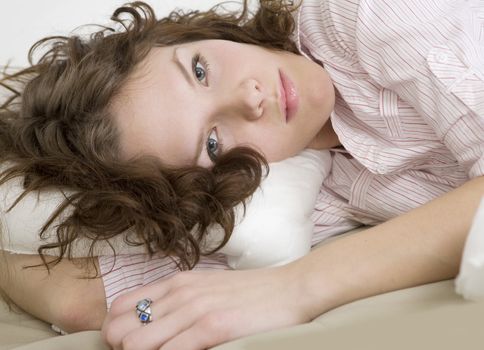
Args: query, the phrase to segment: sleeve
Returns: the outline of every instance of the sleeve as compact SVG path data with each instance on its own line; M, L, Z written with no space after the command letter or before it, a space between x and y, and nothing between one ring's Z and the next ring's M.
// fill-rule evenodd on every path
M416 0L412 1L390 0L361 0L357 28L357 45L360 62L371 78L382 86L391 90L417 110L459 162L468 172L470 178L484 175L484 0Z
M361 227L365 225L369 226L378 224L380 222L374 221L367 217L355 215L355 208L350 208L350 205L344 200L333 194L333 191L326 186L327 179L321 188L311 219L314 223L314 229L311 244L311 249L326 242L336 236L347 233L353 230Z
M175 262L171 258L155 255L150 258L148 254L121 254L114 256L98 256L99 265L102 276L108 311L112 303L117 297L146 285L151 284L169 277L179 272ZM208 256L201 256L197 265L195 265L194 270L211 270L230 269L226 260L226 256L220 253L215 253Z

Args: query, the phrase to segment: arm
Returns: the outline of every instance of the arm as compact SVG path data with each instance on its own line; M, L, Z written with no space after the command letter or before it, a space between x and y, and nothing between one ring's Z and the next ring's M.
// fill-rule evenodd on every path
M91 279L80 279L81 276L88 276L87 272L79 266L80 259L75 259L77 263L64 259L52 268L49 275L45 266L23 269L22 266L35 265L43 263L38 255L32 255L12 254L0 251L0 287L15 304L27 312L44 321L58 326L69 333L89 329L100 329L106 312L105 298L103 284L101 278ZM47 256L48 261L53 258ZM89 272L90 277L93 272Z
M302 277L300 293L307 294L308 298L300 298L308 301L304 308L311 318L338 306L355 300L390 291L442 280L453 278L457 275L466 237L471 225L474 214L484 193L484 177L478 177L451 192L401 216L360 233L334 241L317 249L307 256L294 263L292 267Z
M358 32L359 39L358 54L362 65L373 79L382 86L393 91L403 100L413 106L455 157L460 166L468 172L468 176L473 179L455 190L401 216L352 237L344 238L321 248L300 262L303 268L310 271L321 268L323 278L317 279L313 277L303 283L312 291L332 289L320 306L321 310L327 310L353 300L388 291L455 277L458 272L465 239L484 191L484 109L482 92L484 88L484 54L482 40L469 24L479 20L476 16L475 2L458 1L446 2L419 0L410 3L396 0L374 1L360 0Z
M125 294L114 301L102 327L102 336L106 343L115 348L132 349L203 349L247 335L306 322L335 307L365 297L398 289L451 278L457 274L466 236L480 200L484 193L484 177L479 177L435 200L406 214L360 233L344 237L322 246L297 261L281 267L236 271L212 271L182 272L170 278ZM154 321L147 327L141 327L133 309L136 302L144 298L151 298Z

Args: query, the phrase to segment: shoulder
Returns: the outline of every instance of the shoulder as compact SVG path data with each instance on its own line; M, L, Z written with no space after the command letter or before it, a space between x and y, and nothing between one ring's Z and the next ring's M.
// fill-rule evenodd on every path
M467 65L475 65L482 60L481 55L476 54L478 46L482 44L481 34L484 23L478 16L484 16L484 0L415 0L411 2L396 0L360 0L356 32L357 50L360 62L369 73L379 77L385 70L393 80L396 67L400 67L398 74L407 74L406 80L419 76L424 67L438 72L440 68L434 66L438 65L441 56L455 57L455 62L462 62L462 70Z
M317 51L326 60L331 57L354 56L356 48L355 35L356 25L358 14L359 0L303 0L296 16L297 30L297 36L301 46L307 48L311 51Z
M422 44L418 47L428 47L428 44L435 44L448 41L453 36L459 35L459 32L473 32L472 28L467 28L471 22L478 22L473 18L475 13L473 6L482 7L484 4L484 0L414 0L410 2L398 0L360 0L356 32L359 45L363 45L367 42L378 44L382 47L392 46L396 43Z

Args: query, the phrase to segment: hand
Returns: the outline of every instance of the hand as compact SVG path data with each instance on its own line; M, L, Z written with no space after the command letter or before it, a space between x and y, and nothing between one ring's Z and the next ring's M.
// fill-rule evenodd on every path
M280 267L238 271L229 270L217 271L185 271L152 285L146 286L121 296L114 301L102 327L102 336L104 341L115 350L127 350L131 349L144 350L153 349L172 350L192 350L205 349L243 336L310 321L309 313L304 311L298 278L301 274L296 273L289 265ZM151 306L153 321L143 326L136 315L135 306L138 301L149 297L153 302Z

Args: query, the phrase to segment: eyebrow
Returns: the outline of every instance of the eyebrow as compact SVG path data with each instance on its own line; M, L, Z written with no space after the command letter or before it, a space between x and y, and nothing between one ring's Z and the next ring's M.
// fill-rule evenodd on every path
M173 51L173 55L172 60L176 65L179 69L182 74L189 84L193 87L194 83L191 75L187 70L185 66L182 63L178 56L177 51L178 47L175 47ZM205 136L203 132L200 132L199 135L197 143L197 148L195 156L194 156L192 161L195 166L198 162L204 145L204 138Z

